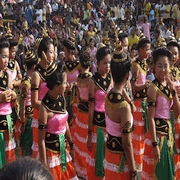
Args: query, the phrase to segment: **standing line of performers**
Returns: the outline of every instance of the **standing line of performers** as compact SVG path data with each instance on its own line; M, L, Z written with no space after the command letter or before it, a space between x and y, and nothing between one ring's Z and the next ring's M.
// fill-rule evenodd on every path
M31 156L39 160L49 168L55 180L75 180L79 177L90 180L113 180L134 180L138 178L146 180L167 180L180 179L180 123L179 119L180 113L180 70L179 61L180 47L174 39L165 44L162 40L153 51L151 59L154 77L152 81L146 80L148 68L146 61L149 57L151 49L150 41L142 35L137 46L138 56L133 63L123 47L123 39L116 37L112 53L110 48L100 42L96 55L97 72L91 73L92 60L88 49L81 53L77 59L75 55L75 40L73 32L68 40L63 41L66 62L56 62L53 41L47 36L39 40L37 51L26 46L26 72L23 78L15 57L17 42L13 41L13 37L9 31L5 37L0 39L0 168L6 163L14 161L20 156Z

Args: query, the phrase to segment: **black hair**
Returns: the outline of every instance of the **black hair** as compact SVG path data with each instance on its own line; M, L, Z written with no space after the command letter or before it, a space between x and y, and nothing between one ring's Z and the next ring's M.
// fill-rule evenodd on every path
M10 45L7 39L5 38L1 38L0 41L0 54L2 50L2 49L7 48L11 47L10 46Z
M49 45L54 43L53 42L49 37L44 37L41 41L38 47L38 57L41 58L42 58L42 54L43 50L45 54L49 48Z
M53 178L50 172L47 167L44 166L40 161L33 159L30 157L23 157L14 162L5 164L1 170L0 168L0 180L29 180L27 179L36 180L53 180Z
M127 58L124 61L120 62L116 62L113 60L111 60L111 70L113 81L116 83L121 83L125 77L128 72L130 71L131 65L131 61L129 57L126 53L123 52L119 54L114 54L113 57L115 59L120 59Z
M133 50L137 50L137 43L134 43L131 48L131 52Z
M12 39L9 40L10 47L8 48L12 49L11 48L18 45L18 42L16 40Z
M99 61L103 60L103 58L109 54L111 54L111 50L107 47L101 47L101 48L97 50L96 56L97 62L101 62Z
M177 42L173 41L171 41L167 43L167 48L169 49L171 47L177 47L178 48L178 52L180 52L180 46Z
M128 38L128 34L126 33L120 33L118 36L119 39L122 43L123 41L124 38Z
M147 45L145 44L150 44L150 42L148 38L144 38L140 40L137 45L137 50L141 49L139 48L143 48Z
M84 51L81 55L80 53L80 63L82 68L86 69L91 66L91 60L90 53L88 51Z
M160 57L164 56L168 57L169 61L170 62L171 62L172 56L171 50L170 52L167 48L160 48L156 49L153 53L153 58L154 64L156 64L159 58Z
M56 65L58 66L57 68L51 75L47 76L47 79L46 80L48 89L52 90L53 89L55 85L61 85L63 81L63 73L64 73L66 68L65 67L64 63L62 62L60 62Z
M96 46L96 42L94 37L91 37L89 41L89 45L92 40L94 41L94 46Z
M24 44L19 44L18 46L18 50L24 51L25 49L26 48L22 45Z
M75 50L75 45L69 42L69 40L63 40L63 46L65 47L69 50Z
M158 34L159 36L161 32L159 29L155 29L154 32Z

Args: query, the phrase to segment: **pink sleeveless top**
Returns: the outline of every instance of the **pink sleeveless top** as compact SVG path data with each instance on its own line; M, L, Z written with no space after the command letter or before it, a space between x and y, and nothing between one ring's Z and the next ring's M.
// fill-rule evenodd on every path
M146 80L146 74L143 74L140 70L139 72L137 82L137 84L145 84Z
M54 114L54 116L48 120L47 125L47 130L45 130L49 133L54 134L65 134L66 130L66 122L68 118L68 115L67 110L65 114Z
M11 103L10 102L6 102L4 103L0 103L0 115L10 115L12 112ZM0 90L0 94L4 91Z
M121 137L122 136L121 127L121 123L117 123L110 120L107 114L105 114L106 125L106 129L109 134L116 137ZM133 117L131 113L131 120L130 118L131 126L132 128L133 122Z
M67 78L67 82L70 83L77 82L77 78L79 74L79 71L77 70L72 73L67 73L66 71Z
M95 92L95 103L94 110L98 112L105 112L105 98L107 94L108 93L106 93L103 91L99 89Z
M79 89L80 95L80 99L85 100L87 101L88 99L88 87L79 88L81 87L77 88Z
M42 81L39 86L38 96L38 100L42 101L42 100L47 92L48 90L47 85L46 87L46 82L44 81Z
M17 70L15 69L12 71L8 69L6 71L11 78L12 81L16 79L17 74Z
M31 89L29 89L29 91L27 93L27 97L25 102L25 106L31 106Z
M164 97L160 95L158 95L157 98L156 104L156 108L155 117L158 118L166 119L170 119L170 114L172 103L172 101L169 101Z

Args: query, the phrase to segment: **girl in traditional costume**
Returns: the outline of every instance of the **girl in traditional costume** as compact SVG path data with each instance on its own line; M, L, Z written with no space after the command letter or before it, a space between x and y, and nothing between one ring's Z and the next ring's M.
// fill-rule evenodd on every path
M180 48L178 44L175 40L172 40L167 43L167 48L171 51L172 55L171 68L171 75L174 82L174 84L177 90L178 98L180 95L180 73L178 67L176 66L177 60L178 62L179 56ZM180 150L180 124L179 120L180 120L178 116L171 111L171 119L172 123L175 133L174 137L175 139L175 145L176 149L174 157L174 167L175 175L177 179L180 179L180 154L179 156Z
M129 77L131 65L131 61L127 54L123 52L122 48L119 44L115 49L111 63L111 70L114 86L111 90L106 97L105 105L106 112L105 116L106 120L106 130L108 134L107 138L106 147L104 166L105 170L105 180L120 179L135 179L137 173L135 165L133 153L133 149L131 135L133 123L133 118L131 112L131 105L125 100L124 93L124 88L127 85Z
M79 176L83 178L87 179L87 168L86 170L87 164L86 159L88 152L88 150L86 144L87 140L88 122L88 83L92 75L89 71L91 64L91 59L89 51L85 50L80 56L81 73L79 75L77 79L78 95L78 100L79 98L78 105L77 118L75 119L76 129L75 127L74 140L76 145L75 148L75 154L76 152L75 161L75 168L78 175Z
M33 110L31 103L31 79L33 71L37 64L38 60L38 59L35 54L32 50L28 50L26 53L26 57L25 61L27 70L26 74L23 78L20 86L21 90L20 97L21 95L20 104L20 117L22 125L21 126L21 136L20 143L22 151L22 155L24 156L26 155L31 156L32 154L32 149L31 151L32 143L32 130L31 126L32 122Z
M16 156L15 151L16 145L14 137L14 128L13 130L14 125L13 121L11 117L12 112L11 103L13 101L16 99L16 93L12 90L12 84L11 79L7 72L4 69L7 67L9 59L9 48L10 46L8 41L4 39L0 39L0 167L7 162L15 161L16 160Z
M74 160L74 143L72 139L67 120L68 118L68 114L66 110L66 104L64 94L67 84L67 79L65 71L65 66L61 63L56 64L50 64L46 71L48 92L47 92L42 101L40 106L39 113L39 146L40 160L47 165L50 169L53 175L55 180L64 180L71 179L76 180L78 179L75 172L72 162L72 157ZM65 137L70 147L70 154L66 150Z
M174 143L173 132L170 116L171 107L173 104L173 110L175 114L179 115L180 108L179 101L173 82L169 78L171 59L172 61L172 53L168 49L164 48L159 48L153 52L153 58L155 66L155 80L151 84L147 92L148 115L149 129L146 135L145 140L145 149L143 159L143 164L142 179L145 180L147 179L152 180L156 179L161 180L173 180L174 178L173 164L172 161L174 157L173 154L173 147Z
M75 123L72 121L75 119L77 111L77 100L76 96L77 82L77 78L79 74L80 67L79 62L80 61L76 59L74 55L74 51L76 50L75 43L75 33L73 30L69 38L68 39L63 41L65 57L66 60L65 61L66 70L68 86L67 87L66 93L67 109L69 115L68 120L70 127L71 125L71 131L73 136L75 129Z
M106 47L101 47L97 52L96 56L98 68L98 70L89 81L89 88L88 92L89 108L88 129L88 135L87 146L89 151L88 154L86 161L87 161L87 175L88 179L92 179L94 180L99 179L103 179L104 175L104 163L103 163L105 155L105 141L106 133L105 129L106 125L105 120L105 98L112 85L111 74L110 76L109 70L110 72L111 53L110 49Z
M133 138L133 149L135 161L136 163L137 169L141 170L142 168L142 159L144 151L144 142L146 123L146 90L149 85L149 81L146 81L146 74L147 70L146 61L150 53L150 42L148 39L143 37L139 42L138 45L138 49L139 55L137 59L132 63L132 75L131 82L132 90L134 98L134 104L136 108L136 112L133 113L134 125L134 129L132 138Z
M45 76L46 69L48 64L54 60L54 48L52 40L48 37L44 37L41 41L38 47L38 57L41 59L39 63L36 67L32 75L31 86L31 99L32 107L34 108L32 126L33 139L32 152L32 157L34 158L38 158L38 121L39 107L41 103L41 101L48 90L48 89L46 86L46 74Z
M16 59L16 50L18 43L14 38L12 34L11 35L11 30L8 28L6 35L5 35L8 40L10 45L9 52L9 60L8 65L6 68L7 73L8 73L11 78L13 87L13 89L16 93L18 95L19 93L19 86L21 82L22 78L22 77L19 65ZM19 95L18 97L17 95L17 100L12 103L11 102L12 110L12 117L14 122L16 135L15 136L16 144L17 144L16 148L16 152L18 156L21 154L20 145L19 147L20 142L20 138L19 138L21 133L20 130L21 124L19 114L19 106L20 108L19 101Z

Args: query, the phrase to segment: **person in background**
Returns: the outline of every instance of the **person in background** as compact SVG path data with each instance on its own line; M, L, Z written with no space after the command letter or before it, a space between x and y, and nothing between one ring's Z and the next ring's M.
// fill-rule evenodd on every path
M25 50L23 45L21 44L19 45L18 46L18 50L17 55L19 59L18 62L21 72L22 76L23 76L26 71L25 60L25 54L24 50Z

